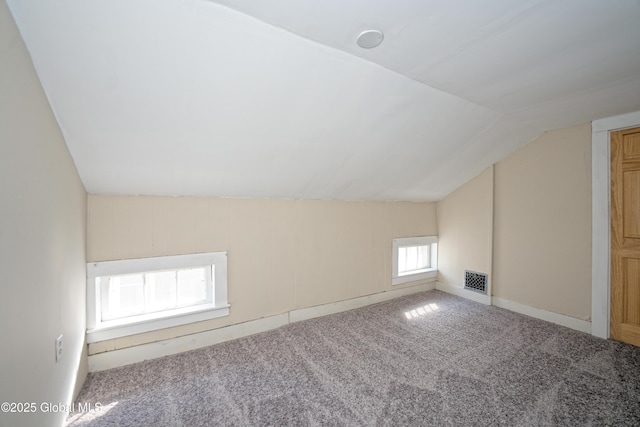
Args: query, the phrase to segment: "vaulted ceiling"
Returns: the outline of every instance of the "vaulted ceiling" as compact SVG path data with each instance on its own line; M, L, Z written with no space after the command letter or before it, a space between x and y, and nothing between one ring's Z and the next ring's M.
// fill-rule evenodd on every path
M7 0L88 193L100 194L205 195L209 196L432 201L439 199L545 131L640 109L640 2L633 0L215 0ZM357 35L372 28L384 32L382 45L366 50L356 44Z

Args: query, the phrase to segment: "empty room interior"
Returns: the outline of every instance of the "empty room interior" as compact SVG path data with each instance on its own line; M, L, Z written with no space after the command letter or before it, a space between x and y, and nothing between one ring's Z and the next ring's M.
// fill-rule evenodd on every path
M411 1L213 0L3 0L0 4L0 266L3 281L0 302L0 426L203 425L636 425L640 424L640 2L632 0Z

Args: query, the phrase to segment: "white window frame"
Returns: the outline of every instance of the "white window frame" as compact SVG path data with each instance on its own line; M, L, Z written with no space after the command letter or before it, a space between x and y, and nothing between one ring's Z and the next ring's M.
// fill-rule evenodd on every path
M437 277L437 248L438 236L418 236L420 237L394 238L392 241L392 285L396 285L415 281L433 278ZM413 273L398 273L398 259L399 249L405 247L410 247L412 246L429 246L430 262L429 268L423 269Z
M87 342L91 343L131 335L202 321L229 315L229 305L227 301L227 252L206 253L122 260L90 263L87 264ZM100 285L101 277L182 269L213 266L213 297L211 302L188 307L177 308L125 318L106 321L101 321L101 289Z

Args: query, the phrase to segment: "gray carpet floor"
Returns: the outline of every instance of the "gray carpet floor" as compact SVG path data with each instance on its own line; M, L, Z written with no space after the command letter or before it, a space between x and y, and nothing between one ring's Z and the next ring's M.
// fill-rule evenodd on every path
M496 425L519 426L640 426L640 348L605 340L491 306L486 306L438 291L429 291L329 316L291 324L275 330L197 350L89 375L77 402L103 404L102 411L73 413L67 423L71 426L309 426L320 425L353 426L491 426Z

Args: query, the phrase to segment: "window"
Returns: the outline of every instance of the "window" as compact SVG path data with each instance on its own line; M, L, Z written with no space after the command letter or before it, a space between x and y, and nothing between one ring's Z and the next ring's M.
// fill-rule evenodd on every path
M113 261L87 264L88 342L95 342L229 315L229 306L227 302L227 252L210 253Z
M427 236L425 237L397 238L393 240L392 284L394 285L419 280L436 277L437 273L437 236Z

